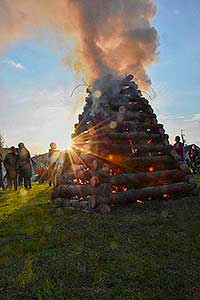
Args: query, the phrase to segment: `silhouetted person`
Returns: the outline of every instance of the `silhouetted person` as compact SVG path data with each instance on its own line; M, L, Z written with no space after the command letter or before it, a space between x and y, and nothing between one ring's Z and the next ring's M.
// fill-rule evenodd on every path
M175 139L175 143L173 147L173 150L176 152L177 158L179 161L184 161L184 147L183 143L180 142L180 140L181 140L179 136L176 136Z
M4 181L3 174L3 158L1 154L0 155L0 189L1 187L4 191L5 189Z
M53 184L55 186L56 177L57 167L56 169L56 164L60 154L60 152L61 151L57 150L57 146L56 143L52 142L50 145L50 147L48 155L48 170L49 186L51 186Z
M31 157L29 152L23 143L19 143L18 148L19 146L18 153L19 173L20 178L24 180L24 187L27 189L29 189L33 186L31 186L32 168Z
M14 189L17 190L17 180L18 162L18 156L16 152L16 150L14 146L12 146L9 151L4 160L4 164L7 174L7 179L9 191L10 189L11 191L14 185Z

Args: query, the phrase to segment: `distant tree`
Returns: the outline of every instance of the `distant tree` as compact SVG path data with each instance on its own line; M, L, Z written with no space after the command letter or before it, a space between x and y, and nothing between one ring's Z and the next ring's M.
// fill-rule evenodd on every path
M4 136L0 133L0 148L6 147L5 146L5 140Z

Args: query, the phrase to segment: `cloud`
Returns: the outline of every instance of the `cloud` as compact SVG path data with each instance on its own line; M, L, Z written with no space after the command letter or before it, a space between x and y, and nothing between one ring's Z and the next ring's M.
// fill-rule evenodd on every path
M187 144L196 143L194 144L200 145L200 134L199 136L200 128L200 113L196 113L198 114L178 115L177 116L171 115L160 115L159 118L159 123L163 124L167 134L169 134L171 143L174 143L174 137L181 134L181 129L186 136L186 140Z
M53 29L57 31L65 32L67 38L73 39L77 48L72 52L66 62L77 71L86 71L90 81L108 73L118 73L122 75L133 72L138 83L142 87L148 88L150 80L146 72L146 67L157 61L158 56L157 49L159 44L157 30L151 26L151 22L156 13L157 8L153 0L75 0L61 0L57 1L53 0L38 1L32 0L18 0L12 1L4 0L0 0L0 55L9 47L21 39L28 38L38 28L44 28Z
M1 64L6 64L17 69L20 69L21 70L25 68L26 67L22 64L18 62L16 62L13 60L5 60L1 62L3 63Z
M193 115L192 119L193 121L197 121L200 122L200 113L196 113L198 114Z

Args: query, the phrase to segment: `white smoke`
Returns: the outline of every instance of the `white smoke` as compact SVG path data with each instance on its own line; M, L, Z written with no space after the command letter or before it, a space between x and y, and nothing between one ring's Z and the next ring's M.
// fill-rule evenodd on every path
M157 59L157 53L158 39L156 30L152 27L150 23L156 12L156 7L152 0L46 0L37 1L33 0L0 0L0 54L4 51L18 40L24 38L29 37L36 27L41 27L52 28L66 32L66 37L73 38L76 43L76 54L72 53L71 58L70 65L79 70L86 70L90 79L93 80L103 75L111 73L122 75L129 73L133 73L138 83L143 89L150 85L150 81L144 69Z

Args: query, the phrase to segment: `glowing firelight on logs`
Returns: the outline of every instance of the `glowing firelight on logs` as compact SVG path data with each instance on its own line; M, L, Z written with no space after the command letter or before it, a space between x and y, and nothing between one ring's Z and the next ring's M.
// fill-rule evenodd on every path
M154 171L154 167L150 166L148 169L149 172L153 172Z
M79 117L79 123L75 125L75 132L72 136L73 144L70 148L69 154L71 163L75 167L70 170L65 170L66 173L61 182L60 186L55 187L52 193L52 202L57 205L69 206L105 213L109 213L112 207L131 202L137 202L142 204L147 200L152 200L158 198L169 199L172 194L186 192L192 190L192 184L187 182L186 175L177 165L175 158L171 156L171 150L164 130L162 124L158 124L156 116L148 102L142 95L133 79L133 75L128 75L123 79L115 78L111 80L112 84L109 84L110 77L100 78L87 92L86 103L82 113Z
M163 194L163 198L167 200L168 199L170 198L170 195L168 194Z

